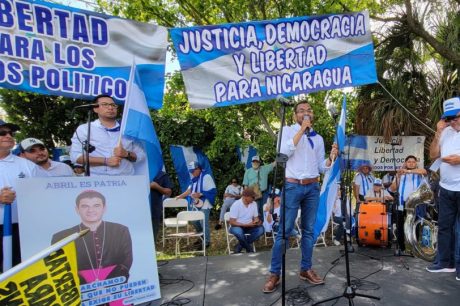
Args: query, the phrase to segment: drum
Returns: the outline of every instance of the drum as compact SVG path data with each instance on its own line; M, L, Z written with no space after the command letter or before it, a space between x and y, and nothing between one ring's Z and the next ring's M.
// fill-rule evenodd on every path
M390 235L390 230L389 225L391 226L390 214L387 213L387 208L384 203L376 202L371 202L367 203L361 203L358 214L357 227L357 239L358 245L368 245L384 247L388 247L392 244L389 239Z

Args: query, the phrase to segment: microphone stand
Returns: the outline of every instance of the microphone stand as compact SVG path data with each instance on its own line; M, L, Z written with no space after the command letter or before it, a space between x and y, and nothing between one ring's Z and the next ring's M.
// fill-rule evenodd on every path
M352 299L357 296L371 299L380 300L380 297L358 293L356 292L356 288L351 285L350 267L349 258L349 254L348 239L346 231L346 216L345 212L347 211L346 206L348 202L349 207L351 208L351 201L347 201L347 195L345 185L345 181L351 182L351 168L349 156L350 156L350 137L347 137L348 141L348 153L347 165L346 169L343 169L343 165L340 165L341 171L340 169L341 177L340 181L341 195L341 202L342 218L343 230L344 252L346 271L346 277L347 283L344 292L340 295L329 298L324 299L317 302L312 305L313 306L325 303L330 301L337 300L343 297L348 299L349 306L354 305ZM351 186L348 191L348 197L351 198ZM345 152L338 152L339 156L343 156ZM351 219L351 209L350 210L349 217ZM346 174L347 179L344 178ZM350 221L350 228L351 226L351 220Z
M270 194L271 201L272 203L270 211L273 217L274 207L275 187L278 175L278 167L285 168L288 157L287 155L281 153L281 143L283 132L283 128L285 124L286 107L291 105L287 99L282 98L278 99L282 106L281 111L281 126L278 139L277 140L277 152L275 162L276 160L276 165L273 178L272 190ZM286 282L285 284L286 257L286 241L285 218L285 181L283 178L282 189L281 187L282 193L281 198L282 196L281 218L283 226L282 227L282 267L281 271L282 289L282 294L281 298L282 302L282 306L285 306Z
M84 155L84 162L85 176L90 176L90 166L89 155L94 149L91 148L90 142L91 124L91 120L92 110L93 109L89 108L87 114L87 139L82 143Z

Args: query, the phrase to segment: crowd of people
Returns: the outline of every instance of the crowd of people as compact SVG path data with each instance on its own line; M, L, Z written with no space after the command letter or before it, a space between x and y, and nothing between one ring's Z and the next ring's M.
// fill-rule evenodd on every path
M283 230L300 241L301 259L298 277L313 284L321 284L325 281L313 269L314 226L319 202L320 186L320 175L328 171L339 152L335 143L326 156L324 140L313 128L315 118L311 105L306 101L300 101L294 108L295 124L283 127L280 151L288 157L285 170L284 191L284 218L280 218L282 204L280 195L282 191L278 190L270 194L268 178L277 163L263 165L259 156L252 157L252 167L245 171L241 187L237 178L233 178L225 190L216 231L223 227L225 213L229 211L230 232L238 239L234 252L254 252L252 244L266 232L275 233L270 266L270 274L263 288L264 293L274 292L280 282L282 252L287 242L281 234ZM35 138L26 138L19 143L19 157L11 153L15 143L14 134L20 129L17 125L0 120L0 211L2 215L6 204L13 207L13 263L18 264L20 257L15 188L18 178L75 175L87 164L92 176L105 175L134 175L135 163L145 160L145 154L139 143L120 136L120 123L117 119L118 106L109 95L96 96L94 110L98 118L91 123L91 139L88 154L84 151L88 128L87 124L80 125L73 135L70 150L70 159L63 162L52 161L44 142ZM445 101L443 118L437 125L437 131L430 148L431 159L441 157L441 171L439 219L438 252L436 262L426 269L431 272L457 272L457 280L460 280L460 256L458 251L460 243L460 138L460 98ZM353 198L356 203L355 210L342 212L340 208L340 197L333 209L335 221L341 225L343 219L360 213L360 204L368 202L393 202L392 211L394 215L398 246L401 251L405 251L404 234L404 207L408 197L420 186L426 173L425 169L417 164L417 157L410 154L397 172L388 172L381 179L374 175L370 164L361 164L353 181ZM214 208L217 191L215 182L211 175L205 171L200 163L194 161L187 165L192 180L187 189L175 198L189 198L193 209L204 212L205 223L195 222L196 231L204 231L206 238L206 248L212 243L210 232L210 212ZM162 219L162 200L172 195L173 186L167 173L161 171L150 184L151 192L151 207L154 236L157 239ZM333 243L339 246L343 231L343 227L339 226ZM422 217L425 212L421 209L417 214ZM70 168L69 161L78 167ZM349 231L351 226L348 221L346 226ZM299 223L299 232L296 226L297 218Z

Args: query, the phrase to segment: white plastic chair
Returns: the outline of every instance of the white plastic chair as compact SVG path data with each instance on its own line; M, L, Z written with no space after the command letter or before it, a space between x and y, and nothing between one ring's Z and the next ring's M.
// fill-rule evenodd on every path
M231 254L230 245L231 241L236 240L238 239L233 235L233 234L229 232L230 227L229 223L230 217L230 212L226 212L224 216L224 221L226 233L227 244L227 248L228 254ZM254 242L253 243L253 248L254 252L256 252L256 248ZM248 235L250 234L245 234Z
M182 222L178 223L177 217L174 217L166 218L166 209L173 209L182 208L186 210L187 210L188 206L188 203L186 199L185 199L166 198L163 202L163 235L162 239L163 245L163 249L165 246L165 240L169 238L167 238L167 234L166 232L168 228L176 228L177 226L181 227L185 227L187 226L187 222L181 221Z
M191 231L186 230L185 232L180 232L180 228L184 227L179 225L185 223L186 226L189 222L200 221L203 225L205 220L205 214L201 211L182 211L177 214L176 232L168 235L167 238L172 238L176 240L175 252L176 258L180 253L180 241L185 238L191 238L198 237L202 242L202 251L190 251L185 253L191 253L202 252L204 257L206 254L206 239L203 231L199 232Z

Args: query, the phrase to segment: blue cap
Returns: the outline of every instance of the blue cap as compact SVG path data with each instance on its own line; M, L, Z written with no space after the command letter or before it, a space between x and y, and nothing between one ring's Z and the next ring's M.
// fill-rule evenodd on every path
M381 186L382 184L382 180L378 178L374 179L374 180L373 184L376 185L377 185Z
M20 130L19 126L15 124L9 123L6 122L0 119L0 127L3 126L9 127L13 132L15 132L19 130Z
M460 97L453 97L455 98L451 98L443 102L443 108L444 112L442 116L442 118L456 116L459 111L460 113Z

